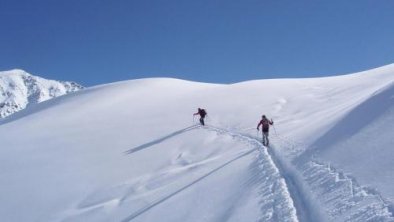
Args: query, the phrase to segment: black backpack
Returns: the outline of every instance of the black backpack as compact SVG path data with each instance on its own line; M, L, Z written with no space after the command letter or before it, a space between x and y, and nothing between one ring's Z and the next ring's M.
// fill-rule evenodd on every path
M200 116L204 118L207 114L208 113L204 110L206 109L201 109L200 115L202 115Z

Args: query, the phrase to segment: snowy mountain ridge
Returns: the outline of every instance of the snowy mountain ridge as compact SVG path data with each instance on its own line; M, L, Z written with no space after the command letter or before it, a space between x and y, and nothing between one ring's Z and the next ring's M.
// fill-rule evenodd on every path
M74 82L49 80L36 76L34 76L22 70L17 69L13 70L0 72L0 118L6 117L25 108L30 105L38 103L57 97L73 92L77 91L83 88L82 86Z

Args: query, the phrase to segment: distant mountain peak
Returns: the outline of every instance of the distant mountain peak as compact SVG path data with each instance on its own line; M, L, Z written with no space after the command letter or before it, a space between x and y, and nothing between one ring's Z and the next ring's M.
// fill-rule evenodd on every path
M12 70L0 72L0 118L6 117L25 108L29 105L38 103L57 97L73 92L78 91L84 87L74 82L49 80L36 76L32 75L21 69L14 69Z

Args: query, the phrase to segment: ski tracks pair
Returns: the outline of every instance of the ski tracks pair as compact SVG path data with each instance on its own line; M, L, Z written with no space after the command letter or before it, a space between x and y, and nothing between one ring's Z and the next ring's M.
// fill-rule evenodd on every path
M251 149L241 153L195 180L167 196L163 197L158 200L151 203L125 218L122 222L130 221L185 190L234 162L252 153L258 152L250 168L253 172L254 177L259 178L257 179L260 210L260 216L259 221L278 221L279 219L283 221L298 221L297 215L297 211L294 205L294 202L290 193L285 179L276 165L267 149L258 139L249 135L209 125L202 126L194 125L177 131L158 139L128 150L124 153L129 154L137 152L176 136L191 130L203 129L215 132L219 135L225 135L230 136L235 140L241 141L247 146L251 147Z

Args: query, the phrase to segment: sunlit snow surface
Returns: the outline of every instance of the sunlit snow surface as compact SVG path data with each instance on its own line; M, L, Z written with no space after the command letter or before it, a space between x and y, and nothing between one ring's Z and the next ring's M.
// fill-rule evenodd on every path
M393 221L394 177L393 127L394 123L394 64L380 68L356 74L326 78L257 80L228 85L198 83L166 78L141 79L97 86L45 102L17 113L0 122L0 198L0 216L2 221L220 221ZM261 135L255 128L262 114L274 119L274 126L270 131L271 147L265 147L260 143ZM207 126L201 127L192 115L200 107L207 108Z

